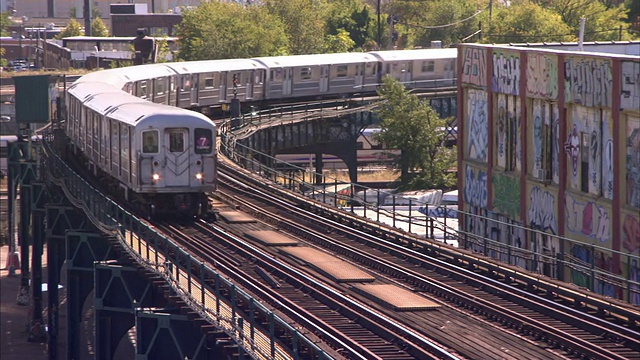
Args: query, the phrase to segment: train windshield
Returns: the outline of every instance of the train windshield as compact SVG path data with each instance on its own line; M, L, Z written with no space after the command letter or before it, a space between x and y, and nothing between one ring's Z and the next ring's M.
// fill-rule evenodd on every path
M158 144L159 144L158 140L159 136L157 130L151 130L142 132L143 142L143 153L158 153Z
M211 153L213 149L212 133L211 129L197 128L194 131L195 154L206 154Z

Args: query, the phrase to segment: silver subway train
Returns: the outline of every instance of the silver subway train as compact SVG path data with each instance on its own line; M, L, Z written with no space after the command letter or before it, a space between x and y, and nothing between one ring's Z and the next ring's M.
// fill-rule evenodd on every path
M82 76L66 92L67 118L65 130L70 140L71 149L98 178L106 180L114 191L146 214L177 213L199 216L207 212L207 192L214 191L216 186L216 125L202 113L185 109L212 109L226 107L234 98L243 103L252 103L338 96L342 97L376 90L383 76L388 75L400 81L409 88L434 88L454 86L457 49L421 49L356 53L306 55L151 64L98 71Z

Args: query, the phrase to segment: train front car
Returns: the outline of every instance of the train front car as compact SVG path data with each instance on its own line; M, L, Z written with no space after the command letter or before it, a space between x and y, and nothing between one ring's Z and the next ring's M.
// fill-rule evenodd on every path
M136 202L143 205L143 211L148 215L153 217L169 215L171 216L202 217L208 213L208 200L207 193L216 190L216 126L210 119L199 113L163 105L161 112L155 105L146 114L136 122L132 143L136 149L138 181L132 184L132 189L136 196ZM148 104L135 104L136 107L144 107Z

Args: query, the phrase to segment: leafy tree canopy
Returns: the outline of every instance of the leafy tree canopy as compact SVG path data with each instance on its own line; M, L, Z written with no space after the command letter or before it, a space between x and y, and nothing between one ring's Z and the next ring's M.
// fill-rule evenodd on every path
M353 48L362 49L365 45L368 39L375 36L373 22L369 9L361 0L334 0L329 3L329 12L327 19L326 30L329 36L334 35L339 35L342 29L350 37L353 43Z
M266 0L263 5L269 13L279 19L284 28L288 38L288 49L289 54L310 54L321 53L325 48L324 42L326 18L330 8L324 0Z
M9 25L12 23L9 12L0 12L0 36L9 36L10 34L8 30Z
M531 2L521 2L508 7L498 6L494 7L490 28L483 38L483 42L498 43L521 43L525 42L562 41L574 41L578 39L572 33L571 27L562 21L560 15Z
M176 29L177 36L181 38L179 57L184 60L224 59L233 58L244 58L262 56L284 55L287 51L287 39L283 25L279 19L260 6L253 6L243 7L234 3L206 2L197 7L183 12L183 19Z
M456 156L451 150L441 146L444 137L447 120L439 118L437 112L424 101L412 94L399 82L386 75L378 94L384 99L378 110L381 120L380 126L381 131L375 135L377 140L385 144L387 148L397 149L401 150L401 154L397 161L397 165L401 170L400 189L435 188L445 188L453 186L457 180L447 171L455 166Z
M109 31L105 24L104 23L101 18L97 17L92 20L91 25L91 32L92 36L99 37L108 37L109 35Z
M55 38L57 39L61 39L67 37L79 36L83 36L84 35L84 31L81 26L79 22L72 18L73 19L70 19L65 29L58 34Z

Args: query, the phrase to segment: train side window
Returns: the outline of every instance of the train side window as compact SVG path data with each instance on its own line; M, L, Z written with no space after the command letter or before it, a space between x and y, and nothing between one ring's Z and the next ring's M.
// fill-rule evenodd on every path
M422 64L422 71L423 73L428 72L434 72L435 68L435 63L433 60L429 60L427 61L423 61Z
M170 132L169 135L169 151L172 152L184 152L184 137L182 132Z
M213 146L212 135L212 131L209 129L200 128L194 129L194 134L195 154L208 154L212 152Z
M155 93L156 95L160 95L164 94L165 90L165 79L163 78L158 78L154 80L154 87Z
M347 77L348 75L348 66L346 65L339 65L338 67L337 65L336 76L336 77L341 78Z
M214 86L214 80L212 74L211 76L207 76L205 79L205 88L213 88Z
M303 67L302 69L301 67L300 73L301 79L305 80L307 79L311 79L312 73L312 69L308 67Z
M150 131L144 131L142 135L143 139L143 153L157 153L158 151L158 132L154 130Z

